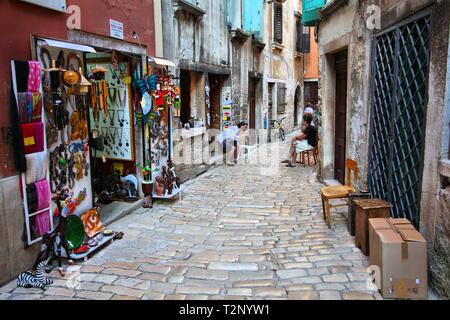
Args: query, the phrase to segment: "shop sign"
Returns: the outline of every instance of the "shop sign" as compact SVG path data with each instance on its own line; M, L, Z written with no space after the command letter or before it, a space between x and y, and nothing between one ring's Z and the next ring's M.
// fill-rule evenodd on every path
M66 0L21 0L25 2L26 2L40 6L50 9L62 12L66 12L67 8L66 4Z
M116 38L123 40L124 38L124 28L123 23L110 19L110 36Z

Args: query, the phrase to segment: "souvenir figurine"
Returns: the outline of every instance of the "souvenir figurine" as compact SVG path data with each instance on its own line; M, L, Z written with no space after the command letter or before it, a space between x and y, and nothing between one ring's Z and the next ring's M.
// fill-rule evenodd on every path
M164 96L162 90L161 92L161 88L160 84L157 84L156 92L153 95L153 96L155 100L155 104L159 111L162 111L164 108Z

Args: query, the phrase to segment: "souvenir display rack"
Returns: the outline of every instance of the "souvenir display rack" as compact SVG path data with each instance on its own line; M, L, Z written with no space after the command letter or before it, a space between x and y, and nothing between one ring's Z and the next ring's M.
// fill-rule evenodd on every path
M28 202L27 189L27 185L32 182L27 180L26 173L21 173L21 186L22 196L24 211L24 215L26 231L26 237L27 245L30 246L41 241L42 240L42 236L33 237L32 224L31 226L30 220L34 218L43 213L48 212L48 216L50 227L50 229L53 229L53 214L50 206L41 209L34 212L30 212L30 207ZM15 61L11 61L12 83L13 90L17 105L19 107L18 90L18 81L15 70ZM47 148L47 143L45 134L43 134L43 150L39 152L46 152ZM51 181L50 180L49 170L47 168L45 176L47 181ZM45 118L42 109L41 110L40 115L42 124L45 120ZM39 91L40 97L42 103L42 86L39 86ZM47 199L50 204L51 199ZM45 164L39 164L44 166ZM45 132L45 125L44 130Z
M132 130L134 129L132 115L133 114L130 95L131 88L129 83L125 83L123 79L130 78L130 67L128 63L119 63L116 70L111 63L88 63L87 66L88 73L91 74L93 69L99 67L103 67L107 71L105 75L105 80L91 81L94 91L91 97L93 106L90 110L90 121L92 128L98 131L106 140L104 152L94 154L98 158L104 158L109 160L124 161L134 161L135 156L134 141Z
M151 155L150 159L152 171L157 173L153 175L153 199L171 199L177 196L182 197L183 186L179 182L175 172L175 167L172 161L173 154L172 145L172 126L173 114L179 115L181 106L180 89L175 83L174 79L166 68L159 68L154 72L149 72L155 80L153 88L148 91L149 95L147 97L151 97L151 101L146 101L144 96L142 105L147 106L146 136L150 146L149 151Z
M48 156L50 167L50 180L52 194L68 188L76 195L85 194L81 199L76 198L72 203L71 214L78 215L92 208L94 203L91 178L89 138L89 94L90 84L84 76L85 67L83 58L84 52L73 50L48 46L46 43L38 40L36 47L37 56L43 68L43 72L45 117L48 148ZM52 84L54 76L50 70L60 69L60 85ZM78 75L71 75L80 77L76 83L68 83L71 79L66 76L78 71ZM57 205L53 202L52 207L55 213Z

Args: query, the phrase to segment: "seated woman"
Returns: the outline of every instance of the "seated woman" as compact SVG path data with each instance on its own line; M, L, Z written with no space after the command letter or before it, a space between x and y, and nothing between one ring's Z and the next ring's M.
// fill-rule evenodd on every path
M311 114L305 114L303 117L303 124L306 129L305 129L301 135L295 136L292 140L292 144L289 155L289 159L282 162L283 163L287 163L286 167L295 167L296 162L297 154L317 148L317 132L316 128L312 125L313 117Z

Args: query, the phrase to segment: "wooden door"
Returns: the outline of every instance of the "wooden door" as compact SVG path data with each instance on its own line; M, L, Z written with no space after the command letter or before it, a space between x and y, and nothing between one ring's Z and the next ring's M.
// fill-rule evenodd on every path
M255 98L256 92L256 80L252 78L249 81L249 129L256 129L256 96Z
M222 86L223 82L221 78L212 74L209 74L210 98L210 128L213 129L220 130L221 118L221 96Z
M347 101L347 51L344 52L338 54L335 56L336 68L336 96L335 100L336 102L335 109L335 179L345 185L346 148L346 123Z
M180 75L180 79L181 101L181 115L180 119L181 119L183 125L190 122L189 121L191 117L191 110L190 106L191 98L191 80L190 73L189 71L181 70Z
M257 79L251 78L249 80L249 122L250 136L249 145L253 145L257 143L256 130L256 93Z

